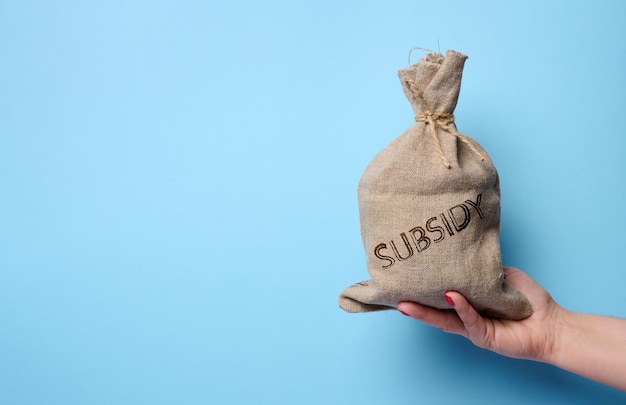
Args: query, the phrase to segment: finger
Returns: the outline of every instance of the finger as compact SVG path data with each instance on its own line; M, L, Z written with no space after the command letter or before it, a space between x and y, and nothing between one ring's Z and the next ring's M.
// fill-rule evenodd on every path
M454 308L467 333L466 336L476 345L483 348L486 347L489 340L488 333L487 323L483 318L471 305L463 295L457 292L451 291L446 293L446 296L452 300Z
M468 336L461 321L455 312L440 310L412 302L400 302L397 307L399 311L429 325L440 329L446 332Z
M547 301L552 301L552 299L547 291L542 287L526 273L518 269L510 267L504 267L505 275L505 280L511 285L527 297L531 302L538 303L544 303Z
M503 266L504 279L512 283L513 283L522 279L525 279L529 278L525 273L518 269L513 267L505 266L504 268Z

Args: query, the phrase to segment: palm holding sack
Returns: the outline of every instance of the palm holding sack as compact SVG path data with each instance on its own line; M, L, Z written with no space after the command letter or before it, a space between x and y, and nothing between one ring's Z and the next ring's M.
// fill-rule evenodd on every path
M358 198L362 236L371 280L356 283L343 291L339 298L339 306L349 312L365 312L393 309L402 301L411 301L441 309L451 308L444 298L445 291L457 291L465 296L478 312L486 316L518 320L530 315L532 311L529 301L505 280L501 260L499 239L500 223L500 191L498 174L489 156L475 140L456 131L453 113L459 96L462 73L467 56L449 49L444 55L434 52L422 57L418 63L398 71L402 87L415 112L415 124L403 133L375 156L362 175L358 187Z

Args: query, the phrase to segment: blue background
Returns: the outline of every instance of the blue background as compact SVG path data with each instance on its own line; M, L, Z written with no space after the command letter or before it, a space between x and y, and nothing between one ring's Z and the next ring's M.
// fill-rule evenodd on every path
M456 116L459 129L477 139L493 157L502 179L502 248L505 263L525 269L567 309L626 317L624 256L626 148L624 116L626 83L626 3L619 1L486 2L438 1L339 2L333 1L0 1L0 403L5 404L281 404L551 403L625 403L626 394L543 364L503 358L393 312L351 315L337 308L338 293L350 284L368 278L359 231L356 184L370 158L411 124L414 117L396 76L414 45L469 54Z

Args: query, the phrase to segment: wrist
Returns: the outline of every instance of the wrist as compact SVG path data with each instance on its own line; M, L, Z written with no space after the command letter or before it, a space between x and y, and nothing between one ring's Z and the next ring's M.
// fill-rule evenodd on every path
M544 349L537 360L541 362L557 366L561 365L561 361L563 354L563 348L566 348L568 344L568 337L571 333L575 319L575 313L569 311L561 307L557 304L550 315L551 321L546 331L547 335L546 342Z

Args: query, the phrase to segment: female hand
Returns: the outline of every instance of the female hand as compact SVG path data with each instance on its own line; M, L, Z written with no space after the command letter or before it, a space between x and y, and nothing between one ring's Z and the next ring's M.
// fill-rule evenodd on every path
M509 357L533 360L548 363L604 384L626 391L626 319L600 315L596 315L567 311L556 303L549 293L522 271L514 268L504 268L506 280L526 296L532 305L533 313L529 317L518 321L505 320L482 317L460 293L451 291L446 293L446 298L456 311L440 310L409 302L400 302L397 309L407 315L448 332L463 335L472 341L475 345Z
M458 292L450 291L446 293L446 298L456 311L436 309L411 302L401 302L398 306L399 311L409 316L450 333L462 335L470 340L477 346L510 357L544 361L550 358L554 348L556 331L562 314L564 310L553 300L549 293L526 274L518 269L510 267L504 267L505 279L527 297L533 309L532 315L519 321L486 318L477 313L465 298Z

